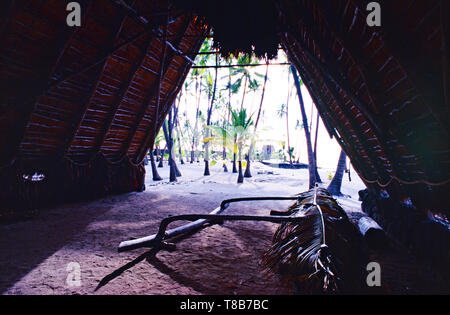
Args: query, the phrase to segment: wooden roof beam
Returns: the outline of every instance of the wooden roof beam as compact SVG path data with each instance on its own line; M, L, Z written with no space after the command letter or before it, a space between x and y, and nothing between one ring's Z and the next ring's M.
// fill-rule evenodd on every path
M128 90L130 86L137 71L140 69L151 46L152 37L148 36L146 42L144 51L142 53L134 63L127 79L123 81L111 107L110 111L100 134L99 139L96 143L92 150L91 158L96 154L97 154L103 145L106 139L106 136L111 127L123 98L125 94Z
M351 99L353 103L371 124L375 130L378 136L383 137L384 131L375 119L375 113L368 107L366 103L359 98L352 90L351 86L346 81L346 77L343 77L340 71L334 64L333 58L328 46L323 43L320 36L312 25L314 24L310 16L303 13L301 13L303 24L323 55L325 62L323 62L316 57L313 51L311 51L309 47L300 37L296 31L297 35L295 39L300 45L309 58L314 60L318 67L321 67L321 71L333 82L343 90L347 96Z
M122 0L115 0L112 2L119 6L127 11L133 18L136 21L140 24L146 27L150 22L144 17L145 16L127 4ZM167 34L165 34L165 45L166 45L175 52L181 55L183 53L178 50L175 46L170 43L167 38ZM167 23L168 25L176 21L180 16L170 17L170 8L166 11L167 16L169 16L169 20ZM153 29L152 32L157 36L161 36L161 31L158 29ZM183 58L192 63L195 62L187 56L183 55ZM158 13L157 15L162 15Z
M335 82L332 81L329 76L327 76L324 69L318 64L317 60L312 59L305 53L306 59L314 65L317 71L320 75L324 81L324 83L330 93L334 99L337 105L341 110L346 118L349 122L355 132L358 141L366 153L378 176L384 175L385 177L390 179L391 175L388 174L386 170L386 165L380 163L379 159L374 155L372 154L371 147L368 143L358 123L353 120L351 114L338 90L336 88Z
M348 141L344 142L334 129L329 131L329 132L333 134L354 165L363 173L365 177L371 177L366 172L366 168L363 167L364 163L360 161L360 154L358 154L350 144L351 137L348 133L347 129L342 124L340 120L336 118L334 113L329 109L326 98L323 94L320 87L316 86L316 82L311 78L315 77L313 70L307 63L300 60L288 49L286 49L291 59L297 67L303 81L315 103L322 119L329 119L342 136ZM281 39L285 42L286 47L288 47L285 39Z
M242 64L226 65L220 65L200 66L192 66L192 69L200 69L213 68L213 69L217 68L221 68L240 67L248 67L265 66L269 65L270 66L280 66L284 65L288 66L292 64L289 63L263 63L259 64Z
M82 103L83 105L75 116L75 118L72 123L72 129L64 143L62 152L62 156L66 156L77 133L83 121L90 104L95 96L98 87L100 83L100 80L108 64L108 57L104 61L102 69L98 74L91 89L86 98ZM117 19L117 23L113 26L113 30L109 39L110 44L108 46L106 50L109 51L113 46L120 36L123 25L128 15L124 14L121 14L121 18Z
M315 72L318 73L324 82L327 89L330 93L338 106L344 114L346 118L350 123L358 139L358 141L366 153L376 173L376 178L382 174L387 177L391 177L385 170L385 165L379 165L379 160L374 156L370 150L371 149L366 140L358 124L353 121L352 116L348 109L344 104L342 97L336 87L339 85L334 79L323 66L322 62L309 51L308 48L302 40L296 37L291 36L297 44L304 57L303 58L315 68ZM347 92L343 90L345 94Z
M155 116L153 124L147 129L145 140L143 142L140 146L136 153L134 161L137 163L142 161L145 156L147 149L152 145L156 135L161 126L164 119L160 119L160 117L166 117L164 116L168 113L164 111L163 115L158 115L159 117ZM172 90L171 95L166 98L166 103L159 107L167 107L167 104L172 102L170 98L174 98L181 88L185 78L191 67L185 66L183 74L178 77L178 81L176 85ZM199 40L193 48L192 52L198 51L203 43L203 40ZM206 31L209 32L209 30Z
M152 86L147 92L147 94L144 99L143 104L128 135L126 139L123 143L120 149L119 155L122 159L122 155L126 155L130 145L134 137L141 122L144 117L152 98L156 95L156 111L158 110L160 97L160 91L162 82L166 72L168 69L174 57L175 53L170 54L169 58L167 58L167 45L166 36L168 31L169 23L169 17L167 14L167 19L166 23L164 27L162 42L161 56L158 73L158 77ZM182 34L185 33L191 22L189 18L184 27ZM184 36L181 35L178 41L180 42Z
M359 45L355 45L355 42L348 38L347 32L343 31L342 26L343 24L337 20L336 15L330 14L330 9L322 6L322 2L319 1L315 2L318 12L322 17L322 21L327 26L328 31L332 33L336 41L344 48L351 59L358 69L368 90L370 98L375 106L385 104L387 101L382 91L375 93L375 91L379 89L378 83L380 79L377 74L369 69L363 68L367 61L364 57ZM389 131L387 133L379 134L379 132L376 133L377 137L387 146L388 133L393 136L391 129L387 123L389 118L383 113L379 113L376 107L377 112L373 115L382 117L381 122L381 130ZM396 153L390 148L385 147L384 152L389 158L393 166L398 163ZM316 31L313 36L319 36ZM323 48L323 43L318 45Z

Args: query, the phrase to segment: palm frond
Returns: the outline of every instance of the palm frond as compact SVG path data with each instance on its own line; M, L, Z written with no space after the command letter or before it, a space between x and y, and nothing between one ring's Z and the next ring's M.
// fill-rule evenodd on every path
M299 195L297 202L290 206L285 215L297 217L300 221L281 224L274 235L272 247L263 255L262 263L265 270L279 273L284 279L294 283L300 293L311 294L318 294L323 293L327 294L357 292L361 286L366 258L366 254L361 236L356 229L350 222L346 214L325 189L318 189L316 205L314 201L314 189Z

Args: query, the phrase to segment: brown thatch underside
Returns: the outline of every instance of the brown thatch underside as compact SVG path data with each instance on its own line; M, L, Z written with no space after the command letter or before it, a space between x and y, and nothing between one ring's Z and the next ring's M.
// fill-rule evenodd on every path
M3 176L2 185L21 188L22 174L38 170L49 173L62 161L89 167L100 154L110 168L125 162L137 166L142 160L190 68L190 60L185 56L196 52L211 27L214 32L214 41L224 54L253 51L260 56L273 57L279 44L283 46L309 90L330 134L336 138L369 188L378 195L388 196L422 211L449 215L446 197L449 187L450 154L448 134L449 84L449 3L445 0L411 0L379 1L382 8L382 27L368 27L366 21L368 0L292 0L220 2L208 1L149 1L139 0L117 1L81 1L83 16L82 27L69 28L65 22L67 1L35 0L26 1L10 0L1 2L0 47L0 129L0 172ZM11 189L0 189L0 200L12 199ZM48 187L59 186L55 180ZM140 186L135 183L129 189Z
M28 207L27 201L10 202L16 199L27 199L31 192L39 189L43 201L63 191L62 201L77 198L65 198L79 193L79 199L86 197L86 190L95 182L94 173L78 172L73 173L60 165L68 163L77 168L92 169L99 159L105 167L103 177L109 172L123 176L115 179L125 187L115 189L111 183L92 190L93 197L109 193L142 189L144 171L127 186L129 179L134 178L134 172L120 172L121 166L126 164L138 169L147 149L152 143L155 134L181 86L191 65L190 59L183 56L197 51L209 29L197 16L176 10L163 1L79 1L82 7L82 27L70 27L66 26L66 1L36 1L2 1L0 10L4 16L1 23L0 74L1 97L0 102L0 148L0 172L7 187L0 192L0 200L9 200L1 206ZM33 183L23 180L22 175L35 172L47 175L43 183ZM60 177L69 179L73 184L63 185ZM61 176L51 176L56 172L62 172Z

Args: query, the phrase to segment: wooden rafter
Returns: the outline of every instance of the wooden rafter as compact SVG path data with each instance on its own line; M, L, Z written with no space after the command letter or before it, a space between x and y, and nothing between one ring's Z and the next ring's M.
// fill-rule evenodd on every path
M108 64L108 57L104 61L101 71L99 71L97 75L93 85L88 95L81 104L85 104L79 107L81 108L76 115L74 120L72 123L72 128L68 136L64 142L62 153L62 156L66 156L77 133L83 121L90 104L95 96L98 87L100 83L100 80L105 71ZM109 39L109 44L106 50L109 51L113 46L120 36L122 28L127 16L126 14L121 13L115 24L112 29L111 35Z
M315 43L318 47L323 56L325 61L323 62L319 59L304 41L297 35L295 39L300 45L303 51L307 54L309 58L314 60L316 64L327 77L343 90L346 95L352 100L352 102L371 124L379 137L383 137L384 132L375 119L375 114L360 98L352 89L344 77L334 64L332 58L332 54L324 43L322 43L320 36L314 28L310 26L312 22L308 16L303 15L304 26L308 33L312 36Z
M338 90L334 82L332 82L328 76L323 71L317 63L317 61L312 60L305 54L304 56L307 61L313 64L316 69L316 73L317 73L321 76L328 91L329 91L338 107L340 108L346 119L350 124L361 146L366 153L371 163L376 171L378 177L386 179L391 177L386 171L386 165L382 165L377 157L373 155L371 146L368 142L359 124L352 119L352 114L346 105L344 100Z
M327 26L327 30L333 34L334 39L344 48L357 68L360 73L364 83L368 90L369 96L375 106L374 109L377 110L376 105L385 104L387 100L382 91L379 91L379 86L377 82L381 80L376 73L365 66L368 61L364 57L360 46L355 44L355 42L348 38L348 32L344 32L342 28L342 24L337 20L336 15L330 14L330 9L325 8L322 6L320 0L314 4L316 4L318 12L322 17L321 21ZM384 119L376 119L381 122L379 128L375 129L377 138L382 142L386 144L389 143L388 139L393 134L391 129L387 123L389 118L383 113L377 111L373 113L369 113L375 121L376 116ZM395 152L392 152L392 149L386 145L383 152L388 156L392 164L394 173L398 161ZM320 49L326 49L326 46L318 40ZM327 48L326 55L328 56L332 53ZM316 36L320 36L316 31L314 34L316 41ZM368 110L366 108L366 116ZM380 129L382 133L380 135Z
M129 148L141 122L144 117L153 97L156 97L156 108L158 108L160 100L160 89L166 73L171 63L176 56L174 51L167 55L167 45L166 36L163 36L162 41L162 45L160 65L158 73L158 77L152 86L148 91L140 110L134 123L126 139L123 143L121 147L119 156L125 155ZM183 27L181 34L177 41L177 46L182 41L183 35L187 30L191 22L190 17L186 22L186 23ZM164 28L164 34L167 35L168 29L168 20Z
M335 137L348 156L350 157L355 166L362 171L366 178L370 178L372 174L367 174L366 168L360 166L365 165L365 161L361 161L360 153L359 155L350 144L352 143L352 138L347 129L329 108L327 99L322 92L322 88L316 85L316 81L311 78L317 78L311 66L302 60L292 53L290 53L290 57L299 69L298 69L301 76L321 114L322 118L327 117L333 124L340 134L339 136L334 130L332 131ZM286 47L289 47L286 40L283 39ZM346 140L346 141L341 140L341 136ZM287 48L288 53L291 51Z
M147 149L152 145L156 135L161 126L164 119L160 118L166 116L168 110L167 105L169 102L172 103L174 98L181 88L183 81L191 67L186 66L183 73L178 76L178 81L172 92L170 96L166 97L165 103L158 107L166 108L166 111L162 113L162 115L155 116L153 124L148 128L146 132L146 136L136 153L134 161L137 163L142 161L145 156ZM199 50L203 40L198 40L196 45L193 47L192 51L194 52Z
M314 52L310 51L309 46L297 35L295 40L299 43L303 51L323 75L326 80L331 84L338 87L347 95L352 102L370 123L379 143L387 143L387 139L386 130L377 123L376 115L352 90L348 84L345 77L342 76L340 71L334 65L332 58L332 54L328 47L321 40L320 35L314 28L309 26L312 22L309 16L302 14L304 24L303 25L304 27L313 38L315 43L319 49L325 61L323 62L315 56ZM392 172L395 172L394 168L394 164L396 160L394 154L384 148L383 152L389 159L391 163ZM351 113L347 110L346 106L339 106L347 112L346 116L357 129L359 130L358 123L353 122ZM365 151L369 154L368 146L366 145ZM366 142L365 137L364 140Z
M337 85L326 71L323 66L320 60L319 60L309 51L304 42L303 42L298 38L292 37L299 47L299 51L302 51L304 64L309 63L312 68L314 77L318 77L322 78L324 85L333 98L335 102L351 125L353 130L354 130L361 148L365 151L375 171L377 179L382 173L384 177L388 178L389 176L385 170L383 165L379 165L378 159L374 156L370 150L370 145L368 145L359 125L352 120L352 115L344 104L345 103L341 95L337 89ZM351 137L347 139L351 141Z
M358 70L368 91L372 104L374 105L373 110L378 114L376 104L384 104L386 100L383 94L378 92L379 88L378 86L379 79L376 73L369 68L364 66L368 63L368 59L364 57L362 50L360 45L355 45L355 41L349 38L348 34L349 33L343 30L343 23L339 21L336 15L330 14L331 7L324 7L321 1L314 2L315 3L322 22L327 28L327 32L331 32L334 38L345 50Z
M196 66L197 65L192 66L192 69L203 69L214 68L212 69L220 68L224 68L243 67L248 67L265 66L269 65L270 66L275 66L273 65L280 66L288 66L291 64L289 63L271 63L267 64L265 63L261 63L259 64L245 64L221 65L214 65Z
M108 57L116 52L121 49L129 45L138 40L144 36L152 30L152 26L150 25L145 28L145 29L129 38L111 49L111 50L105 53L102 57L90 64L86 66L81 69L77 70L50 84L47 87L41 94L45 94L52 88L58 86L63 83L70 79L95 67L103 63Z
M137 71L140 69L151 46L152 36L151 38L150 34L145 42L145 47L141 54L134 63L127 79L123 81L117 94L114 99L112 106L101 132L99 136L99 141L97 141L91 152L91 157L98 153L104 143L106 139L107 134L110 129L115 118L120 105L125 94L128 91Z

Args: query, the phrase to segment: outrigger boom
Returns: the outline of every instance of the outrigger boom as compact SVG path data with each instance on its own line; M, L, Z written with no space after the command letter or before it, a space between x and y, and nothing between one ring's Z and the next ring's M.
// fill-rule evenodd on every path
M169 245L164 241L176 236L190 232L203 227L208 223L213 224L221 223L224 221L233 221L237 220L250 221L265 221L278 223L294 221L298 219L294 217L288 217L281 212L275 211L271 213L276 215L264 216L238 215L219 215L228 208L231 203L247 201L283 200L297 200L299 196L290 196L286 197L249 197L228 199L222 201L221 205L208 214L187 214L167 217L161 221L158 232L159 233L144 237L121 242L117 251L122 252L144 247L162 248ZM167 226L174 221L179 221L181 220L194 221L185 225L166 231Z

